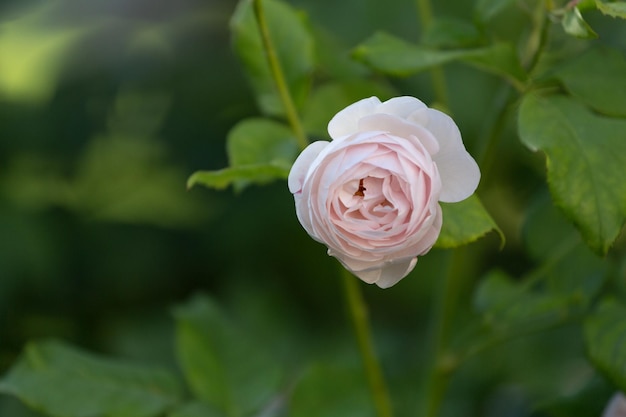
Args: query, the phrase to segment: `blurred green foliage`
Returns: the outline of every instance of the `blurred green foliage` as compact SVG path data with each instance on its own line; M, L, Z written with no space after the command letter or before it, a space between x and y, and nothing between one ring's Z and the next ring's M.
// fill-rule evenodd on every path
M299 228L285 181L251 185L284 177L296 152L285 124L258 116L282 114L247 18L233 2L189 0L158 5L146 0L99 2L15 0L0 4L0 354L1 392L12 392L36 408L63 415L84 415L95 391L102 395L100 405L129 407L107 411L113 416L167 415L173 417L268 415L319 416L373 415L342 297L337 264ZM546 51L536 63L531 58L538 47L535 1L434 2L436 21L422 29L413 1L271 1L293 26L280 27L284 56L292 58L290 74L306 130L312 138L326 138L325 124L338 109L365 96L415 95L429 104L437 99L427 68L443 63L450 110L461 129L467 148L481 164L483 179L478 195L494 220L478 215L463 244L476 239L495 226L504 233L505 247L494 232L462 249L451 347L462 365L453 376L442 416L597 416L613 391L624 386L626 267L624 170L616 169L623 160L626 29L621 2L598 2L577 15L599 36L594 42L567 36L573 26L549 23ZM435 290L451 268L450 250L436 249L421 259L413 275L387 291L365 286L376 341L398 415L414 415L426 398L422 378L430 365L429 318ZM77 371L96 368L109 379L79 385L86 393L65 400L53 394L35 399L42 372L60 392L76 392L77 387L62 386ZM110 381L126 384L144 378L167 395L135 403L132 384L125 404ZM217 171L216 186L236 185L237 192L185 188L187 178L199 169ZM6 394L0 397L0 416L29 417L41 416ZM541 88L521 101L519 141L514 92L530 82ZM450 221L439 247L455 246L455 223ZM130 378L111 356L134 362ZM250 141L254 130L264 145L246 155ZM589 156L586 167L573 162L576 152ZM86 353L48 338L60 339L95 353ZM601 293L613 298L596 307ZM545 155L529 152L524 145L545 151ZM552 17L579 12L555 10ZM559 116L546 118L546 108Z

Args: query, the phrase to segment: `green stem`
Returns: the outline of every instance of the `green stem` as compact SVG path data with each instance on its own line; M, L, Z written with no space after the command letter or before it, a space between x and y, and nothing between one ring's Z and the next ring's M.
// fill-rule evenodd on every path
M486 135L487 140L479 159L479 163L483 179L490 178L490 173L496 154L498 143L506 126L510 111L515 107L520 95L525 93L528 89L532 87L532 83L528 83L522 89L521 85L515 86L516 92L508 85L505 86L501 94L495 99L493 109L490 113L497 115L489 121L488 125L490 129ZM523 49L523 53L522 62L529 74L533 72L545 47L548 34L549 26L547 22L545 7L550 7L549 0L546 0L546 5L542 2L538 2L538 6L533 12L533 27L530 35Z
M306 148L309 143L301 123L292 97L286 82L285 77L276 52L271 39L267 22L262 4L262 0L254 0L253 5L256 18L258 24L263 46L267 55L268 63L278 91L285 110L288 121L295 135L301 149Z
M342 268L343 281L350 314L361 354L366 374L378 417L392 417L392 409L390 399L383 375L382 370L377 358L372 340L371 331L369 325L367 308L360 289L358 280L349 272Z
M448 97L447 86L443 69L439 66L431 68L430 73L433 85L435 96L435 101L442 107L446 110L448 110ZM427 31L432 26L433 18L432 6L430 0L417 0L417 5L418 15L422 28L423 33Z
M454 315L461 282L460 277L464 274L463 249L455 249L450 259L450 269L442 281L433 306L432 325L431 329L433 345L432 352L431 367L428 377L426 393L427 393L425 415L427 417L433 417L437 416L441 407L450 377L456 366L456 358L448 352L447 348L450 329Z
M495 117L491 117L487 125L490 126L488 132L483 136L488 139L484 142L484 146L477 158L483 179L490 178L490 172L497 153L497 148L499 141L506 126L510 110L512 109L519 96L513 94L513 90L509 85L505 85L501 93L495 98L494 103L491 107L492 111L487 113L491 115L495 114ZM485 183L484 179L481 183Z

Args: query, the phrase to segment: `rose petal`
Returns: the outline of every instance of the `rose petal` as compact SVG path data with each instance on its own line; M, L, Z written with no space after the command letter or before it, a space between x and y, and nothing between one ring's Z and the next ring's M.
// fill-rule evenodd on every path
M626 397L623 393L617 392L619 393L614 394L612 398L608 404L603 412L602 417L626 417Z
M330 121L328 125L328 132L331 138L336 139L357 132L358 122L361 117L374 113L375 109L382 102L376 97L371 97L359 101L352 104L337 113Z
M420 109L428 108L425 104L417 98L409 96L398 97L392 98L380 104L375 110L376 113L381 113L393 115L403 118L407 118L412 113Z
M293 165L288 176L288 187L291 193L295 194L300 192L307 173L314 160L325 147L329 145L330 142L324 141L317 141L312 143L304 149L302 153L298 156Z
M384 131L398 137L408 139L417 138L431 155L436 154L439 150L439 145L437 139L433 136L431 132L419 125L407 121L398 117L388 114L374 114L362 117L359 121L358 126L358 130L363 132L370 131Z
M450 152L440 153L433 157L439 171L442 186L439 201L452 203L461 201L467 198L474 193L479 183L481 177L479 167L473 158L464 150L459 150Z
M437 140L439 144L439 152L448 152L454 150L465 149L462 140L461 134L456 124L451 117L444 113L435 109L425 108L417 111L408 116L408 120L421 125L431 132Z
M394 285L409 274L414 268L417 262L417 257L408 260L410 261L395 262L386 266L380 270L380 278L375 282L378 287L385 289Z
M344 267L360 279L369 284L375 283L381 288L388 288L394 285L411 272L417 263L417 257L406 259L399 259L391 262L375 265L363 270L351 268L350 263L346 263L345 260L341 260Z

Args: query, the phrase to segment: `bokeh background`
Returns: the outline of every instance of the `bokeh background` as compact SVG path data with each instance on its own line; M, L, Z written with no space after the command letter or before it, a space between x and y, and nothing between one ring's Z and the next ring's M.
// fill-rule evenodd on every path
M96 352L174 368L172 308L197 292L209 293L227 311L284 350L285 360L296 364L322 357L333 363L358 363L336 261L326 256L324 247L312 241L299 226L285 182L245 189L240 193L185 187L186 178L196 170L226 167L225 138L229 129L240 119L259 113L230 43L228 22L236 4L231 0L191 0L164 2L145 0L4 0L0 5L0 375L9 368L27 341L52 336ZM527 415L532 403L578 390L593 374L580 358L580 339L565 327L552 335L510 344L502 353L491 355L488 366L470 364L453 385L448 411L471 410L467 415ZM536 264L524 246L523 229L529 209L548 202L543 185L543 159L522 148L515 135L514 120L508 120L491 182L481 186L481 198L508 238L503 250L495 233L469 246L462 255L467 282L458 300L468 310L476 278L495 266L518 277ZM378 346L400 402L418 402L420 359L425 357L429 309L435 285L448 270L449 251L433 250L407 279L388 291L364 286ZM414 1L294 0L289 3L306 12L314 29L346 53L378 29L409 39L419 39L421 30ZM446 67L451 105L471 154L479 155L486 122L484 112L503 86L498 79L453 63ZM428 74L387 82L388 91L434 100ZM518 36L528 17L512 9L492 24L503 38ZM435 13L462 18L472 14L472 2L437 1ZM607 43L626 49L624 30L603 21L599 30ZM0 416L38 416L12 399L0 396ZM598 381L600 394L587 404L594 411L610 390ZM553 340L572 340L556 348ZM546 381L562 381L558 386L546 386ZM364 70L364 78L377 77ZM592 12L589 21L601 18Z

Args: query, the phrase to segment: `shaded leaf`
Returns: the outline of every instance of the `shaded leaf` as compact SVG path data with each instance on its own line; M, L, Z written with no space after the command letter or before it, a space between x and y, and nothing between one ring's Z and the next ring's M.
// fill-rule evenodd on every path
M609 116L626 117L626 60L621 52L613 49L605 48L593 48L578 57L569 60L555 72L556 76L570 93L594 109Z
M407 76L456 60L460 60L484 70L501 76L514 83L518 84L527 78L513 48L510 44L500 43L486 47L469 49L443 50L438 50L412 44L403 40L383 32L377 32L354 50L353 54L355 58L386 74L397 76Z
M604 301L594 313L587 318L584 324L584 332L586 345L589 357L596 368L606 376L622 391L626 392L626 307L611 301Z
M443 214L443 225L438 239L435 246L441 248L451 248L460 246L475 241L489 232L493 230L497 232L503 245L505 239L503 234L494 221L485 209L479 199L475 194L467 199L457 203L441 203Z
M264 0L262 2L272 41L289 89L296 103L301 105L306 98L314 65L314 45L313 38L305 22L304 16L285 3L277 0ZM231 20L231 28L235 50L241 61L255 93L258 105L263 113L270 115L284 115L284 109L276 88L267 59L267 55L262 43L254 13L251 0L241 0Z
M350 47L346 44L344 39L331 32L317 26L313 28L317 65L316 72L318 71L329 79L345 81L352 81L366 77L371 73L370 69L361 63L350 58ZM317 88L313 90L313 95L316 90Z
M436 48L465 48L479 45L484 41L483 37L475 26L471 23L460 19L450 18L439 18L434 20L433 24L429 27L422 40L425 45Z
M177 380L164 370L136 365L97 356L56 341L48 341L39 343L29 343L18 361L0 382L0 392L13 395L32 407L48 414L61 417L109 416L124 417L144 417L161 415L165 410L179 402L181 395L181 389Z
M578 8L574 7L566 10L561 20L561 24L565 32L575 37L583 39L591 39L596 38L599 36L584 19L581 14Z
M600 0L596 0L596 6L603 14L618 18L626 19L626 2L621 1L613 2L607 2Z
M533 94L527 94L521 104L519 118L519 132L522 142L532 150L542 150L546 155L548 182L554 201L577 227L588 245L598 254L605 254L618 235L626 219L626 143L623 133L626 129L626 120L604 118L591 113L581 104L563 96L550 96L544 97Z
M177 324L177 356L190 387L195 396L229 417L243 416L259 410L277 392L282 372L279 365L270 359L257 343L225 317L218 307L206 296L197 295L187 303L176 308L175 313Z
M485 276L481 281L474 295L474 307L484 315L485 322L491 329L499 332L510 331L522 333L526 331L542 328L559 322L571 315L572 311L581 307L582 303L577 297L570 294L532 291L532 288L522 283L517 283L503 271L495 270Z
M528 253L532 259L540 264L539 268L545 276L543 280L545 289L553 293L570 294L588 303L592 302L606 280L608 266L606 262L592 252L582 241L579 234L575 228L552 203L546 192L531 206L522 230L522 236Z

